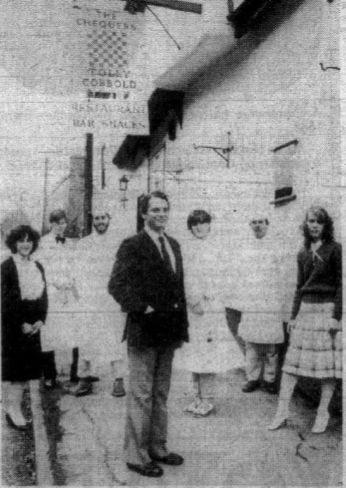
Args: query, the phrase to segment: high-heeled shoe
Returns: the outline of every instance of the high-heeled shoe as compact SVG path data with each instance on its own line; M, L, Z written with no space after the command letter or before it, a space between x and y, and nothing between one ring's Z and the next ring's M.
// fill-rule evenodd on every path
M322 415L317 415L315 422L312 428L312 433L318 434L323 433L324 433L328 425L329 419L330 418L329 414L326 414Z
M271 424L268 426L268 430L274 431L287 426L287 417L279 416L281 417L275 417Z
M27 430L28 426L28 424L27 423L23 424L19 424L15 422L9 413L6 413L5 418L9 426L10 426L18 430L23 431Z

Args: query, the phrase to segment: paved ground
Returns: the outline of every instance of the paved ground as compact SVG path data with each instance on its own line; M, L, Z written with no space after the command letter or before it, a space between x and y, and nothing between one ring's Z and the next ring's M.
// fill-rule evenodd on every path
M35 452L34 437L32 428L25 432L16 430L9 426L5 420L4 412L2 410L1 437L1 486L26 486L35 485L36 481L35 462ZM31 417L29 405L29 395L26 391L23 405L27 418Z
M122 461L122 451L125 409L125 398L116 399L111 396L111 378L103 377L100 383L95 384L95 393L89 397L77 398L67 394L54 393L44 394L43 402L50 441L50 458L57 484L93 486L115 485L125 483L132 486L167 486L171 485L228 486L240 485L267 486L341 486L342 474L342 444L340 419L332 418L328 432L316 436L310 433L315 411L310 409L299 399L294 399L289 427L275 432L268 431L266 427L272 418L276 407L277 397L260 391L249 394L242 393L240 388L244 378L243 371L231 372L219 378L217 408L216 413L207 418L195 418L183 413L183 408L191 398L190 374L183 371L174 371L169 406L170 423L169 428L169 447L186 457L183 467L166 467L164 476L159 479L144 478L126 470Z

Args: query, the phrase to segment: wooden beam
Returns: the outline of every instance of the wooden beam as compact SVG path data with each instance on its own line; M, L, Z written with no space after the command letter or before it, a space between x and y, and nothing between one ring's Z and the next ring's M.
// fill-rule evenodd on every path
M92 208L93 186L93 134L87 132L86 137L86 153L85 160L84 183L84 187L85 191L84 196L84 223L83 236L91 234L92 228Z
M158 6L174 10L178 10L198 14L202 14L202 4L184 1L178 0L145 0L148 5Z

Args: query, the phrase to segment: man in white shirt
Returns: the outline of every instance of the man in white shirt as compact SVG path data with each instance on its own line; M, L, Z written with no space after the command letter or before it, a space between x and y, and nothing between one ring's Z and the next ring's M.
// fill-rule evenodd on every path
M275 245L269 231L269 221L265 214L258 214L249 222L253 237L248 248L242 250L243 256L242 269L239 279L239 286L242 290L243 299L242 314L239 329L239 334L246 344L246 371L247 381L241 390L246 393L253 392L261 386L261 378L263 373L263 387L269 393L273 394L277 392L278 347L284 340L281 295L281 289L283 285L280 281L280 258L275 249Z
M75 393L76 397L92 393L92 383L99 380L97 373L103 365L109 364L111 375L114 381L111 395L118 397L124 396L125 392L123 379L124 373L123 348L121 340L124 323L124 316L119 307L109 295L107 287L118 242L110 232L109 227L111 218L104 206L99 205L93 212L93 230L91 234L81 239L77 245L76 272L81 299L81 305L79 335L79 356L80 366L78 374L81 379Z

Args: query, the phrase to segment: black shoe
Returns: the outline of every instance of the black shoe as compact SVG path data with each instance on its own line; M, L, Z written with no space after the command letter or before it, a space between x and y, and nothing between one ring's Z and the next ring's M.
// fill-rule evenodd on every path
M85 396L89 395L93 393L93 387L91 382L83 380L81 380L78 386L73 392L73 394L77 397Z
M91 383L93 382L97 382L101 380L100 379L98 376L93 375L89 375L85 377L83 377L83 380L87 381Z
M127 467L131 470L143 476L152 477L161 477L164 473L163 469L154 462L153 461L143 465L139 465L130 463L127 463Z
M165 464L174 466L178 466L183 464L184 462L184 458L178 454L172 452L163 457L159 457L151 455L150 457L155 461Z
M76 375L71 375L70 378L70 383L75 383L75 384L79 382L80 380L80 378Z
M56 388L60 386L60 383L58 382L54 379L45 379L43 383L44 389L49 390L55 389Z
M259 388L260 387L260 383L259 381L252 380L250 381L249 381L242 387L242 391L246 393L252 392Z
M268 393L272 394L276 394L278 393L278 389L276 383L274 382L268 382L264 381L263 384L263 389Z

